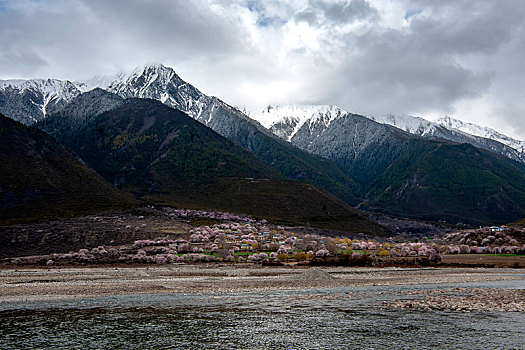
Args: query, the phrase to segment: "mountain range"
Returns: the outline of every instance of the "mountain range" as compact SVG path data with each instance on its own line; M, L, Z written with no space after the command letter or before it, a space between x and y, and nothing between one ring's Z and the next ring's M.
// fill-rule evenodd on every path
M267 178L299 181L323 188L347 203L367 209L394 215L429 220L443 220L454 223L461 221L473 224L508 222L522 217L525 212L525 166L523 162L523 146L517 141L498 133L455 122L432 123L413 117L399 117L369 118L347 112L335 106L300 106L268 107L262 112L250 113L250 117L215 97L207 96L178 76L173 69L158 64L138 68L131 72L79 82L49 80L29 81L5 81L0 84L0 111L27 124L36 124L71 149L85 161L91 157L103 163L105 152L120 160L122 150L109 150L107 144L92 155L86 151L86 145L104 144L104 139L95 140L93 130L120 132L132 128L132 134L109 134L108 139L115 145L116 138L130 149L126 142L142 137L141 129L148 123L144 119L147 111L132 117L122 116L120 111L131 103L129 98L154 99L183 112L249 152L257 159L253 164L265 164ZM108 179L119 185L129 169L138 174L137 169L123 164L114 164L115 169L97 169ZM143 159L154 160L156 156L141 148L135 150ZM131 179L125 186L133 186L135 180L142 184L151 174ZM155 192L157 181L152 181L147 196ZM133 127L123 125L125 118L131 118ZM464 130L477 130L477 135L469 134ZM93 139L85 140L86 132ZM158 134L160 140L168 134ZM114 124L105 125L109 118ZM128 107L126 115L133 115ZM150 103L148 108L159 108ZM87 162L96 169L96 164Z
M525 163L525 141L517 140L496 131L487 127L483 127L470 123L465 123L447 116L441 117L434 121L429 121L425 119L408 115L400 115L388 114L381 116L372 116L367 118L382 124L390 125L414 135L429 139L439 139L452 141L458 143L468 143L476 147L491 151L520 162ZM281 106L269 106L262 110L248 112L251 117L258 121L278 136L290 142L293 137L305 123L311 128L312 124L322 124L327 127L335 120L349 113L341 108L333 105L285 105Z
M523 172L525 168L520 160L522 156L518 150L494 140L471 135L436 123L427 122L420 118L387 116L379 122L371 118L349 113L336 106L291 105L278 107L268 107L262 111L250 114L277 135L300 148L332 160L342 167L363 189L359 196L364 199L360 207L391 214L429 220L461 221L471 223L496 222L523 216Z
M246 115L217 98L205 95L196 88L179 77L174 70L161 64L153 64L138 67L130 72L122 72L108 76L97 76L85 81L75 81L52 79L12 80L0 80L0 112L26 125L30 125L56 112L81 93L98 88L114 93L124 98L149 98L158 100L173 108L180 110L213 129L224 127L222 120L212 121L222 107L244 119ZM477 147L487 149L525 163L525 141L517 140L489 128L443 116L432 122L415 116L390 114L382 116L371 116L370 119L384 124L388 124L413 134L429 138L439 138L461 143L470 143ZM248 112L250 118L259 122L267 129L280 137L289 141L292 134L306 122L321 118L328 124L332 120L349 113L341 108L333 105L286 105L269 107L261 111Z

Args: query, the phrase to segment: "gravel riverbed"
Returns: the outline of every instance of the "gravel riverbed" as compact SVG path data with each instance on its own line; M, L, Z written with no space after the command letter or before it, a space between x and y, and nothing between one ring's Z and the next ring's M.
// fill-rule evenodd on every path
M171 293L214 293L251 292L281 290L358 287L363 286L400 286L405 285L432 286L423 290L409 290L394 297L387 304L391 307L430 310L481 311L525 311L525 271L516 269L450 268L356 268L344 267L322 268L298 268L216 265L176 265L161 267L104 267L0 269L0 307L15 302L78 299L108 295ZM449 284L460 283L479 283L493 281L514 281L522 289L450 288Z

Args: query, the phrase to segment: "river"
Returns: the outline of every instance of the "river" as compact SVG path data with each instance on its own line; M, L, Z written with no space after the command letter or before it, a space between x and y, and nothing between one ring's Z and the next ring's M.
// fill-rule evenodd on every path
M114 295L76 299L24 302L12 302L0 305L0 349L7 349L525 349L525 313L424 311L394 308L390 306L392 301L411 297L407 292L438 288L494 288L525 289L525 278L521 280L415 285L363 286L328 288L318 288L231 293L161 293Z

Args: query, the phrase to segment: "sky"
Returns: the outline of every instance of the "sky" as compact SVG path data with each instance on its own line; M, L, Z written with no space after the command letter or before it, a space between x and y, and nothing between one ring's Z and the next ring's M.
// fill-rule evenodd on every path
M390 113L407 114L433 119L445 115L493 128L525 141L525 0L343 0L148 0L0 0L0 79L54 78L80 80L97 75L112 74L148 63L160 63L174 68L181 77L208 95L214 95L235 106L253 109L282 104L333 104L351 112L372 116Z

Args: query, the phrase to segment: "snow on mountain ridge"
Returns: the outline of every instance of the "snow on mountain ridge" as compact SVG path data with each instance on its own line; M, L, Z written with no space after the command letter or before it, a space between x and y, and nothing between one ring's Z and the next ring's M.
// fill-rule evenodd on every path
M5 89L10 88L18 91L19 94L31 89L37 90L43 94L57 98L69 100L79 94L79 91L73 83L67 80L51 79L42 79L20 80L16 79L14 80L0 80L0 88Z
M400 115L389 114L381 116L373 116L369 118L379 123L391 125L403 130L409 133L418 135L422 136L435 135L436 131L436 125L428 120L419 117L415 117L408 115Z
M147 65L139 66L129 71L122 71L115 74L104 76L96 76L85 81L76 82L85 92L97 87L116 93L124 91L123 87L128 84L134 84L136 89L132 92L136 94L145 93L143 92L161 76L162 86L165 88L175 74L175 71L160 64L154 64L152 65ZM147 82L141 82L140 90L134 83L142 77L147 77Z
M276 107L269 106L262 111L250 113L250 117L258 121L262 125L273 132L280 137L290 141L293 137L304 124L308 123L310 129L314 123L322 123L327 127L330 125L331 121L343 115L348 113L339 107L332 105L308 105L290 104L292 105L274 106Z
M477 147L489 150L503 155L514 160L525 163L525 142L513 139L494 130L486 127L482 127L475 124L467 123L446 116L433 121L407 115L389 115L370 118L377 122L394 126L407 132L420 136L430 138L439 138L461 143L469 143Z
M436 137L447 138L444 134L443 128L448 131L453 133L457 136L462 136L466 138L482 138L495 141L507 146L515 150L521 154L520 159L525 159L525 141L516 140L497 131L488 127L484 127L471 123L466 123L456 119L447 116L439 117L435 121L431 121L418 117L407 115L399 115L387 114L389 115L371 117L371 119L377 122L391 125L410 133L425 137Z
M31 111L25 111L26 115L21 120L27 123L37 122L40 119L45 118L48 113L48 107L52 105L56 106L60 104L69 102L73 98L82 93L73 83L67 80L51 79L33 79L31 80L6 80L0 81L0 91L2 91L4 96L2 98L12 99L16 100L15 105L29 102L33 107L28 107Z
M426 138L437 139L443 139L459 143L469 143L477 147L489 150L500 154L517 161L525 163L525 142L513 139L492 129L466 123L447 117L442 118L437 122L430 121L422 118L408 115L402 115L386 114L388 115L367 117L376 122L393 126L406 132ZM351 114L336 106L330 105L286 105L274 107L270 106L257 113L251 113L251 117L259 122L279 137L293 143L300 130L303 138L308 134L311 141L328 130L332 122L342 116Z
M179 109L196 119L201 115L206 104L207 97L198 90L180 78L176 73L174 69L165 66L159 63L153 63L140 66L128 71L122 71L116 74L105 76L96 76L83 82L76 82L80 89L87 91L97 87L116 94L124 98L150 98L158 100L171 107Z
M521 152L525 152L525 141L517 140L501 133L493 129L488 127L484 127L471 123L466 123L456 119L446 116L436 119L435 123L439 124L445 127L455 129L471 135L492 139L502 143L520 151Z

